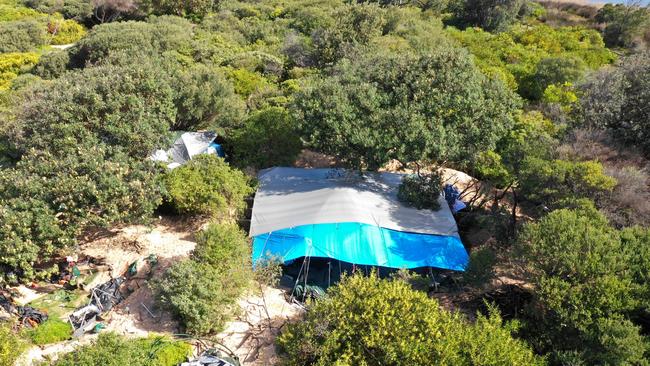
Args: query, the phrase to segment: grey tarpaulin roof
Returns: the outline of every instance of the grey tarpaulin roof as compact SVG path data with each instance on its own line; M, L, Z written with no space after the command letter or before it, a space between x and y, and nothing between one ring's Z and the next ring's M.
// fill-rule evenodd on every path
M253 206L250 236L254 236L300 225L351 222L358 222L399 231L458 237L458 229L454 218L444 198L440 197L440 211L420 210L404 206L397 200L397 189L404 175L395 173L365 173L362 179L357 173L339 169L308 169L279 167L262 170L258 176L259 186Z

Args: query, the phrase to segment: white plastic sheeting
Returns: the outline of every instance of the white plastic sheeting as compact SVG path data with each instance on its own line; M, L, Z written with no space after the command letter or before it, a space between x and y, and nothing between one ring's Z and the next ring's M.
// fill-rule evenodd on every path
M184 132L176 139L172 147L167 150L157 150L152 154L150 158L155 161L168 162L168 168L173 169L185 163L190 160L195 156L201 154L208 153L217 154L216 150L210 146L217 136L216 132Z
M307 169L278 167L264 170L259 173L259 187L255 197L252 214L250 236L254 236L300 225L351 222L358 222L398 231L458 237L458 229L454 218L444 198L440 196L439 200L441 208L437 211L416 209L404 206L397 198L397 191L404 174L390 173L367 173L360 177L358 173L339 169Z

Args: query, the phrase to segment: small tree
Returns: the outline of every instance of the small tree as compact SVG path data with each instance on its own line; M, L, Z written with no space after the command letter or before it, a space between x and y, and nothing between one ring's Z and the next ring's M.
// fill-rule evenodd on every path
M178 213L205 214L216 216L233 215L241 212L245 207L244 198L254 191L248 184L248 179L241 171L231 168L223 159L213 155L204 154L196 157L184 165L173 170L165 175L164 181L167 192L167 198Z
M606 4L598 10L595 19L597 22L605 25L604 32L604 39L608 47L632 47L639 42L644 30L650 23L650 9L641 6L640 2L633 2L629 4Z
M236 165L244 167L249 166L257 168L292 165L301 150L302 144L295 123L291 118L286 109L279 107L269 107L254 113L249 117L242 128L235 131L232 140L233 160Z
M252 279L249 244L245 234L233 224L212 224L197 237L197 246L191 258L173 265L155 285L162 303L176 313L189 332L200 335L220 331L228 320L236 314L238 308L236 302Z
M402 162L447 160L465 164L472 161L479 152L493 148L497 140L513 123L515 109L518 105L518 98L499 82L488 79L480 73L466 53L453 49L441 49L430 55L421 56L414 54L384 54L366 55L353 62L340 62L331 75L318 79L297 95L293 108L307 142L323 152L338 156L354 168L375 170L394 158Z
M573 210L562 209L554 211L537 223L528 224L519 239L518 248L527 266L534 289L533 305L527 310L530 321L526 333L531 335L541 352L552 351L559 362L570 358L589 364L638 364L643 358L647 345L636 326L624 317L639 304L630 270L632 257L637 255L624 246L619 232L610 227L606 219L592 205Z

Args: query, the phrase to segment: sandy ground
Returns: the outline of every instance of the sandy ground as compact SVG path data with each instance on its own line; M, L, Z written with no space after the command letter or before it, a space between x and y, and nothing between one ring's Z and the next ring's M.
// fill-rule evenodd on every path
M194 234L202 225L179 222L173 218L161 218L149 226L128 226L108 231L100 230L89 234L89 240L80 247L79 257L91 257L103 263L108 270L99 274L87 288L91 288L125 272L131 263L137 261L138 273L128 281L127 286L130 293L126 299L105 316L102 322L106 325L106 330L133 337L147 336L151 332L173 334L179 333L179 324L169 313L158 308L148 283L152 278L163 275L166 269L175 262L187 257L195 247ZM301 308L286 302L282 290L267 287L264 291L252 291L240 301L241 315L227 325L226 330L215 337L238 356L244 365L269 365L275 362L274 340L284 324L301 313ZM75 346L91 342L97 335L87 334L76 340L40 347L33 347L24 353L17 365L24 366L55 359L58 354L72 351ZM20 295L18 302L23 304L38 298L49 292L44 289L33 289L22 286L15 289ZM145 260L151 254L156 254L159 263L152 266Z
M277 361L274 343L277 336L284 325L289 321L301 315L303 311L299 306L286 302L282 290L271 288L266 288L262 291L257 291L257 294L252 294L239 301L243 313L234 321L228 323L226 329L215 337L238 356L242 365L274 365Z

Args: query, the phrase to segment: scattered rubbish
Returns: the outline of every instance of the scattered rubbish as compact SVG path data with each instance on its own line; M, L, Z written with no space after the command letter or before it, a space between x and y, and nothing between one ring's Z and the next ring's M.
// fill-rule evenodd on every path
M119 277L110 280L96 287L91 290L90 299L89 303L85 306L78 308L69 316L69 320L74 330L73 336L77 337L94 328L100 315L111 310L116 305L123 301L125 297L121 294L120 287L125 281L124 277Z
M20 322L25 326L29 326L33 328L39 326L37 325L47 320L49 316L45 312L41 311L29 306L19 306L16 308L18 313Z
M460 200L460 191L454 186L450 184L446 184L443 189L444 193L445 200L446 200L452 212L455 213L465 208L466 208L466 204Z
M316 300L321 298L325 296L325 291L321 287L313 285L309 285L297 284L294 290L294 297L303 301L309 299Z
M149 309L145 304L141 302L142 307L149 313L152 318L156 318L156 317Z
M220 355L222 353L215 349L209 349L200 354L198 357L188 362L181 363L180 366L240 366L239 362L236 358L224 356Z
M0 294L0 307L5 311L10 314L12 314L16 313L16 308L11 300L4 295Z
M127 272L128 276L130 276L131 277L136 275L137 273L137 267L138 261L136 260L129 265Z
M152 267L158 264L158 258L156 254L149 254L149 256L145 259L149 264Z
M98 333L107 327L102 323L100 322L101 323L97 323L93 328L93 333Z
M117 277L106 282L98 286L91 290L91 300L90 304L98 306L101 311L104 312L110 311L113 307L121 302L125 298L120 291L120 287L125 281L124 277Z

